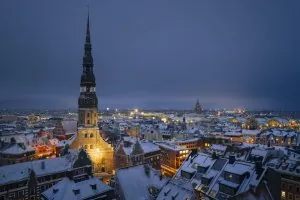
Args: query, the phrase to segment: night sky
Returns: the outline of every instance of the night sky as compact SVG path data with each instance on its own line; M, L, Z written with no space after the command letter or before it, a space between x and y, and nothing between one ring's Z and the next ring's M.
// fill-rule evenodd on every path
M76 108L79 88L86 27L87 11L86 5L90 4L90 16L91 36L99 102L99 108L192 108L198 98L205 109L214 108L228 108L245 107L249 109L265 109L300 110L300 0L259 0L243 1L239 0L223 1L176 0L126 1L103 0L87 1L77 0L33 1L1 0L0 5L0 64L1 68L0 79L0 108Z

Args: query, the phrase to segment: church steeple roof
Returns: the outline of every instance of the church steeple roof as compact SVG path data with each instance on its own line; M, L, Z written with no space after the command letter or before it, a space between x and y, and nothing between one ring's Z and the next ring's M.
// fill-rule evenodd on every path
M87 22L86 33L84 49L83 66L83 72L81 78L81 82L80 86L96 87L95 77L93 71L93 64L92 49L90 33L90 23L89 14L88 12Z
M197 100L194 110L195 113L200 114L202 111L202 106L200 105L199 98L197 98Z
M83 69L81 77L80 86L80 95L78 100L78 104L79 108L98 108L98 100L96 94L96 85L95 76L93 72L93 66L94 66L93 62L92 49L90 31L90 19L89 14L88 12L86 27L86 32L84 48L83 64L82 65Z

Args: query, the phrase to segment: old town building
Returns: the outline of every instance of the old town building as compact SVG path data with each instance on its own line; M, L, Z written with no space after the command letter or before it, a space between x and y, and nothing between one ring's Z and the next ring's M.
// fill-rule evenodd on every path
M181 165L187 157L189 153L189 150L186 148L182 147L166 142L158 142L154 143L156 144L160 147L162 156L161 167L162 173L167 176L173 176L177 171Z
M78 151L69 151L65 156L51 159L38 160L10 165L0 167L0 200L9 199L14 199L23 200L27 199L32 200L40 199L40 193L51 187L65 177L71 177L75 180L85 180L87 177L92 175L92 164L90 159L86 152L82 148Z
M142 140L134 139L130 137L124 137L123 140L118 145L116 149L115 154L116 167L119 168L137 165L142 164L148 164L154 168L156 169L160 169L161 161L161 151L158 145L154 144L154 143L146 140Z
M32 147L28 146L23 143L19 143L14 139L16 138L11 138L11 142L9 143L7 143L1 142L0 155L0 166L24 162L34 160L36 156L35 155L35 151Z

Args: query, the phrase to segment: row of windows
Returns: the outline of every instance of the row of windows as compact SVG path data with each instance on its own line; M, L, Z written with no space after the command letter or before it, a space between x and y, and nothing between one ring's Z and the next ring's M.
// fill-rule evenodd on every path
M291 184L288 184L283 182L282 184L281 182L281 189L283 190L287 190L288 188L288 191L292 191L293 187L294 185L295 187L295 185ZM298 185L296 185L296 189L296 192L299 193L300 193L300 186Z
M84 147L86 150L89 149L94 149L94 145L90 144L92 145L84 145Z
M294 197L293 193L288 193L284 191L282 191L281 194L281 199L284 200L293 200L293 195ZM300 200L300 195L295 195L295 196L294 200Z
M87 113L87 117L90 117L91 116L90 113ZM94 113L94 117L97 117L97 115L98 114ZM83 114L81 112L81 117L83 117Z
M86 138L93 138L94 136L94 134L93 133L89 134L87 133L83 136Z

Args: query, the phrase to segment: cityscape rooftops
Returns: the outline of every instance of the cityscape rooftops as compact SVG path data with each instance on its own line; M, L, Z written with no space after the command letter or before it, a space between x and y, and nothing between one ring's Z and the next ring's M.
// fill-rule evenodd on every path
M37 160L10 165L8 165L0 167L0 185L28 178L28 177L30 173L30 169L34 171L37 177L58 172L62 172L67 170L68 169L72 168L74 162L77 158L77 152L73 152L63 157L59 157L50 159Z

